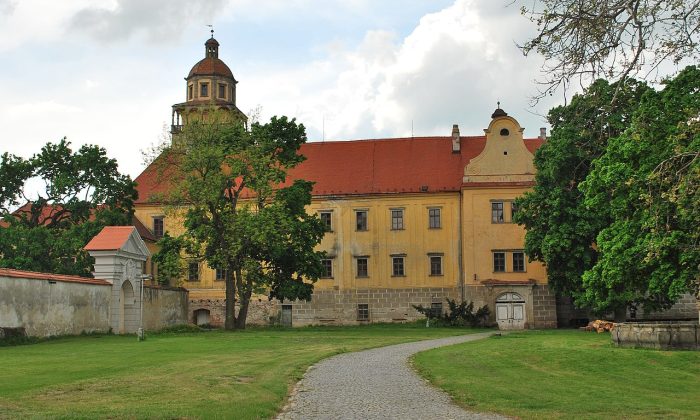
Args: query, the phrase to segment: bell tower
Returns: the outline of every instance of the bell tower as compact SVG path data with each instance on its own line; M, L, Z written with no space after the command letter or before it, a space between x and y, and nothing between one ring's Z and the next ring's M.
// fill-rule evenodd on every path
M206 121L213 113L217 113L217 118L223 118L230 121L237 121L247 124L247 116L236 106L236 89L237 81L229 67L219 58L219 43L213 36L213 29L212 35L205 43L205 57L194 65L185 79L186 83L185 102L174 104L172 108L171 134L175 136L182 131L183 127L192 121Z

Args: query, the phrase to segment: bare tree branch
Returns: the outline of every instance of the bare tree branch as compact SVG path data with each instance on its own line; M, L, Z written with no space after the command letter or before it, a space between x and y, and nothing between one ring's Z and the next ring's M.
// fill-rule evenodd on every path
M522 1L521 13L537 25L538 35L518 46L526 56L534 52L541 54L546 60L541 69L542 77L536 81L541 87L533 98L534 103L562 87L571 86L571 81L577 79L584 86L600 76L612 81L623 81L631 76L646 79L664 62L678 63L684 59L700 59L700 0L541 0L531 2Z

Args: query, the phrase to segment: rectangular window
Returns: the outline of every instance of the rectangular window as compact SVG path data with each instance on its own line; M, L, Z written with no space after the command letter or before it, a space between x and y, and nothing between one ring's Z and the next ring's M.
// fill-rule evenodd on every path
M515 215L518 210L517 206L515 202L511 202L511 223L514 219Z
M505 253L503 252L494 252L493 255L493 271L496 272L504 272L506 271L505 264Z
M215 280L218 281L225 281L229 270L218 268L215 270Z
M209 95L208 89L209 85L208 83L201 83L200 86L200 97L208 97Z
M361 257L356 259L357 272L357 277L368 277L368 258L364 257Z
M224 84L218 84L218 98L221 99L225 99L226 97L226 85Z
M193 282L199 281L199 266L198 262L189 262L188 265L188 281Z
M391 212L391 229L394 230L400 230L404 229L403 216L403 209L392 209Z
M188 99L191 100L193 99L193 85L189 85L188 88Z
M319 213L320 219L327 232L332 232L332 212L323 211Z
M433 317L437 317L441 316L442 312L442 302L435 302L431 303L431 312Z
M441 209L437 208L433 208L429 209L429 228L432 229L437 229L441 228Z
M322 269L321 278L332 278L333 276L332 264L332 260L330 259L323 259L322 262Z
M357 309L358 313L357 318L359 320L369 320L369 308L368 304L358 304Z
M433 276L440 276L443 274L442 265L442 256L430 256L430 275Z
M153 232L155 236L159 238L163 236L164 234L164 218L163 216L153 217Z
M503 202L493 202L491 203L492 211L492 223L504 223L504 213L503 209L504 207Z
M405 276L404 261L405 257L392 257L392 276Z
M524 253L522 252L513 252L512 256L513 262L513 271L516 272L524 272L525 270L525 262Z
M356 230L359 231L367 231L368 229L368 216L367 211L361 210L363 211L356 211Z

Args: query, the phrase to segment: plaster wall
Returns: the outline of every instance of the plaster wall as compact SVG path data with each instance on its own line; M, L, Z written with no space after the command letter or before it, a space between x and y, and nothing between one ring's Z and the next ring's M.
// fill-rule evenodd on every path
M24 327L29 336L50 336L66 334L78 334L84 332L108 331L110 327L109 318L111 286L105 285L63 282L59 281L53 282L41 279L0 277L0 327Z
M525 243L525 229L512 222L512 204L514 199L526 192L528 188L476 188L463 190L463 223L465 227L462 232L463 238L463 254L465 283L477 285L486 280L493 280L509 282L526 282L532 280L539 284L547 284L546 272L544 266L537 262L529 262L525 256L525 272L513 272L512 251L522 251ZM493 251L506 252L506 272L494 272L493 261ZM503 202L504 223L492 223L492 202Z
M147 330L156 330L170 326L188 323L188 291L181 288L166 288L160 287L144 286L144 328Z

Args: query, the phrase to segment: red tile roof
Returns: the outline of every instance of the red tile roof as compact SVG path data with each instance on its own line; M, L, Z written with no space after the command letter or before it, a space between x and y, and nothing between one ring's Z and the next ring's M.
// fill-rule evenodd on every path
M139 234L144 241L156 242L159 240L136 216L132 216L132 224L137 230Z
M289 171L287 184L298 178L316 182L312 193L316 196L424 192L427 186L427 192L459 191L462 185L464 167L484 149L485 136L473 137L461 137L461 153L452 153L451 137L424 137L322 142L313 142L302 145L300 153L307 157L306 161ZM158 165L152 164L135 179L139 195L137 204L149 204L151 195L167 192L171 176L167 167L159 174ZM527 139L524 144L532 153L544 142L540 139Z
M53 274L11 269L4 268L0 268L0 277L21 278L41 280L55 281L104 285L110 285L110 283L104 280L70 275Z
M189 73L187 78L195 76L201 76L216 75L223 76L234 79L233 74L229 67L224 62L218 58L212 57L206 57L194 65Z
M108 226L103 228L101 232L94 237L92 239L84 248L85 250L90 251L117 250L121 248L126 242L131 234L136 228L133 226Z
M158 239L136 216L132 216L132 224L137 230L137 231L143 240L148 241L157 242ZM47 217L51 216L51 213L61 209L61 206L57 204L48 205L43 208L42 207L41 216L44 225L48 223ZM30 211L31 205L30 201L13 212L12 214L18 217L22 214L28 214ZM4 220L0 220L0 228L8 227L9 223L5 222ZM94 220L94 210L90 216L90 220ZM98 208L103 206L101 204Z

